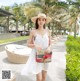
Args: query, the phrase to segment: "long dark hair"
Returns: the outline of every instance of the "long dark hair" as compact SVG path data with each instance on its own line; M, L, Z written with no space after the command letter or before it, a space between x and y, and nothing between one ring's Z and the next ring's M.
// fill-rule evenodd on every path
M38 29L39 27L38 23L38 19L37 17L35 25L35 29ZM45 30L45 23L43 27Z

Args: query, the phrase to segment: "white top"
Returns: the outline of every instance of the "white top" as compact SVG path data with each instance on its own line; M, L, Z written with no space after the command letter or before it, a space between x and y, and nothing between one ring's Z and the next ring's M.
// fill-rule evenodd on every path
M46 49L47 48L49 44L49 40L48 33L45 33L42 37L41 35L37 33L35 38L34 43L42 47L42 49Z

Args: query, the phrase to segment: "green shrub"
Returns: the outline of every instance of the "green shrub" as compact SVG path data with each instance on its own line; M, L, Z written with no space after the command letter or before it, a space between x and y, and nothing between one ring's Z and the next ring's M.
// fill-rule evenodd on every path
M66 41L66 43L67 49L66 49L69 54L72 50L76 51L79 51L80 53L80 43L75 40L71 41L70 40Z
M70 52L70 54L67 54L66 57L66 66L67 64L66 69L66 75L68 80L71 81L78 81L78 80L80 76L80 58L79 60L80 56L80 52L79 52L74 51Z
M68 40L73 41L74 39L74 37L69 35L67 38Z
M66 41L66 45L67 49L66 47L67 52L66 59L66 80L69 81L80 81L80 37L77 37L75 40L73 36L68 36L68 40Z

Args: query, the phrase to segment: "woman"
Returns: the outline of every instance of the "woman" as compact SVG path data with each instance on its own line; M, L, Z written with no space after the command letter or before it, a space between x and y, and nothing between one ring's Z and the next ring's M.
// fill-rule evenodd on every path
M36 62L35 58L36 50L45 49L46 52L49 52L50 50L51 39L51 35L49 30L45 28L45 24L50 22L51 20L51 18L50 17L46 17L46 15L42 13L38 14L38 16L34 17L30 20L33 20L31 21L35 23L35 29L30 32L30 37L27 43L27 46L33 49L29 58L24 68L21 73L23 75L37 74L36 75L36 80L39 81L45 81L46 80L46 76L48 68L48 63L43 64L45 63L40 63Z

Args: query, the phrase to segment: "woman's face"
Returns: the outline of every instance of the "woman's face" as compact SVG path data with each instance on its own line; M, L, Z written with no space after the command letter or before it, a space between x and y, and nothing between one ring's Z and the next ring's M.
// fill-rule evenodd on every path
M45 18L41 17L39 18L38 19L38 24L39 26L43 26L45 24L46 20Z

